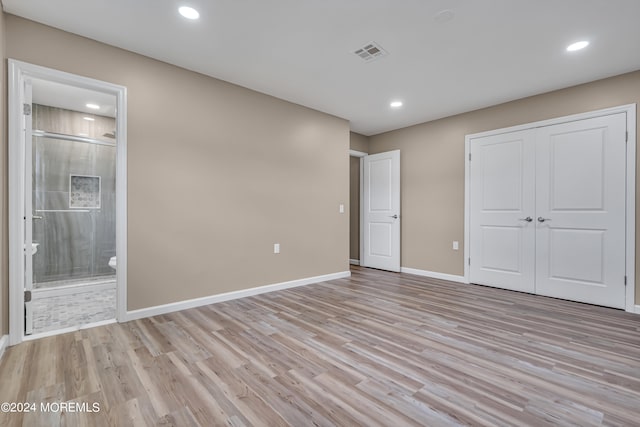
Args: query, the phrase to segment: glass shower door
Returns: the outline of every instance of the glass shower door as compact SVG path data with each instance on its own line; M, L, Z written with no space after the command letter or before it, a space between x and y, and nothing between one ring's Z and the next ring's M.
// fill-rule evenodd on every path
M31 151L32 163L31 232L32 236L31 307L26 309L25 334L36 333L67 328L115 318L115 270L109 266L109 259L115 255L115 143L90 138L33 130Z

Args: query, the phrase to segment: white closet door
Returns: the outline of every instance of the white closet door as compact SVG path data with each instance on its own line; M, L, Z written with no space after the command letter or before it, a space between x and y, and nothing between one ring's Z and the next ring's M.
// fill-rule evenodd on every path
M535 152L534 129L497 135L471 140L470 189L471 193L470 264L470 281L473 283L533 293L534 289L535 247Z
M539 128L536 137L536 259L536 293L549 296L623 309L625 305L625 145L626 115L621 113L613 115Z

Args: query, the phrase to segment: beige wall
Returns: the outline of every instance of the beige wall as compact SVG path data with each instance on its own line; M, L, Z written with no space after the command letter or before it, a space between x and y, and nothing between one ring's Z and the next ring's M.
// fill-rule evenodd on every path
M2 61L0 68L0 176L0 336L8 334L8 258L7 254L8 246L7 200L8 197L6 189L7 173L7 146L6 142L7 138L6 113L6 74L7 64L5 59L5 24L4 15L0 10L0 57Z
M610 107L640 102L640 71L631 73L511 102L370 137L370 153L376 153L400 148L402 169L401 173L403 222L402 227L402 266L456 275L463 275L464 191L464 135ZM640 280L636 280L636 303L640 303ZM452 243L455 239L461 242L460 251L452 251ZM636 236L637 248L640 234L640 227ZM637 251L636 268L640 257L640 251Z
M199 74L13 16L5 15L7 57L127 86L128 97L128 306L130 310L269 284L348 270L348 215L339 213L339 203L348 204L349 151L349 126L347 121ZM274 255L272 245L277 242L281 244L281 254Z
M369 151L369 137L354 132L350 132L350 149L361 152L368 153Z

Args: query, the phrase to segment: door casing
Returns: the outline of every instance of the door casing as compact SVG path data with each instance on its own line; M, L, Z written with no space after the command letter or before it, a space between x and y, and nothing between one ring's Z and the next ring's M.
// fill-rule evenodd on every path
M127 92L126 87L15 60L8 59L8 82L9 96L8 101L9 203L9 345L15 345L29 338L24 335L25 235L25 157L26 140L22 122L26 117L23 113L25 80L35 78L111 94L116 97L116 139L118 143L116 149L116 251L118 259L118 267L116 271L117 292L116 303L116 321L124 321L126 317L127 261L127 132Z
M471 217L470 213L471 165L470 155L471 151L471 139L520 131L593 118L619 113L626 113L627 125L626 164L626 218L625 222L626 234L625 250L626 278L625 312L640 312L635 305L635 231L636 169L636 104L630 104L621 106L531 123L474 134L466 135L465 140L465 214L464 277L466 283L470 283L470 266L469 262L470 252L470 231Z

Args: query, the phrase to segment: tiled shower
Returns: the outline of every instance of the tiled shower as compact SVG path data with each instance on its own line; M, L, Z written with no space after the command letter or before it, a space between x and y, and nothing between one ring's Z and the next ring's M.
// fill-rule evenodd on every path
M115 256L116 241L115 200L116 147L114 137L115 119L35 104L33 108L32 180L33 240L37 248L33 256L33 333L43 332L115 318L115 270L109 266L109 259Z

